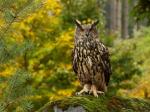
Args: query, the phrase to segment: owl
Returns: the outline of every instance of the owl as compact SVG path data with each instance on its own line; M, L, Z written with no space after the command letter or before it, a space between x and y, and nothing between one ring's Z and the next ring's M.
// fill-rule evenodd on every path
M102 94L106 92L107 91L107 87L110 79L111 71L111 67L109 57L109 52L107 47L99 40L99 36L98 31L96 27L98 23L98 21L96 21L91 24L81 24L81 22L75 19L76 27L74 39L74 46L72 56L72 63L74 72L76 73L79 80L83 88L81 91L77 92L77 95L82 95L83 93L87 93L92 94L96 97L98 97L99 94Z

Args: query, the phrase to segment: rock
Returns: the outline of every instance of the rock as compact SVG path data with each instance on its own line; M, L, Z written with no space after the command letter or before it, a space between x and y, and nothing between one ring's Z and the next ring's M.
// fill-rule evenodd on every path
M72 106L68 108L68 109L63 111L62 109L57 106L54 106L54 112L86 112L84 108L82 106L72 107Z
M139 99L135 98L125 98L113 96L101 96L98 98L96 98L92 96L76 96L72 97L68 97L58 100L52 101L46 104L40 109L36 112L130 112L150 112L150 100Z

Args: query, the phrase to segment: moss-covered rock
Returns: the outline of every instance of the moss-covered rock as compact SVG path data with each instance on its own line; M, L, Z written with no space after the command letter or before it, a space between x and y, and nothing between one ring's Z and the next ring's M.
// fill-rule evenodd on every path
M150 102L149 100L137 99L128 99L117 97L109 97L101 96L98 98L96 98L92 96L77 96L73 97L70 97L64 98L60 100L52 101L46 104L39 110L36 112L54 112L55 109L55 112L79 112L80 109L80 112L86 112L84 111L91 112L150 112Z

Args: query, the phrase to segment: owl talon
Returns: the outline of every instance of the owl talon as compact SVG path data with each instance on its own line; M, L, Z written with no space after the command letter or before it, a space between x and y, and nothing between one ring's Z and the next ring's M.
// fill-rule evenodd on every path
M92 95L94 95L94 97L98 98L98 94L97 93Z
M98 94L106 94L102 91L97 91Z
M91 88L90 92L89 93L90 95L92 92L94 96L98 98L98 94L104 94L104 92L102 91L98 91L95 85L92 85Z
M88 93L90 89L90 85L86 84L85 84L82 90L78 92L76 92L77 97L78 96L83 94L84 93Z
M89 95L93 93L92 92L90 89L89 94Z
M78 96L80 95L79 92L76 92L75 95Z

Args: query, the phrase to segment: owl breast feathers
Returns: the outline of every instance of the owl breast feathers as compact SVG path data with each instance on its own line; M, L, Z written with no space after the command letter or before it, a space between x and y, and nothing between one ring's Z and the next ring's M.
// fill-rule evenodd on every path
M90 84L88 85L92 85L94 84L96 86L97 90L104 91L105 91L109 81L111 72L111 68L109 58L109 52L107 48L103 43L99 41L98 37L98 33L96 27L97 21L90 25L80 25L82 24L78 21L76 21L77 26L75 34L75 44L72 55L73 57L72 64L73 62L73 69L76 74L77 74L78 78L81 83L81 85Z

